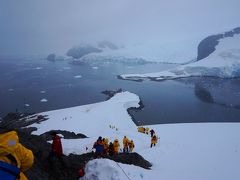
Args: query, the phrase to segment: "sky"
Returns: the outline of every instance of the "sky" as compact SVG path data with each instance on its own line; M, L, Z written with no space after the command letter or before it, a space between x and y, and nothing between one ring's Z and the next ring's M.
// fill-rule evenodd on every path
M209 35L226 31L236 27L240 26L240 13L239 9L240 5L240 0L141 0L40 0L0 0L0 55L9 55L16 54L23 55L30 54L32 55L54 53L65 54L68 49L83 42L92 42L106 40L121 44L142 44L147 43L156 44L160 43L173 45L171 44L196 44L203 38Z

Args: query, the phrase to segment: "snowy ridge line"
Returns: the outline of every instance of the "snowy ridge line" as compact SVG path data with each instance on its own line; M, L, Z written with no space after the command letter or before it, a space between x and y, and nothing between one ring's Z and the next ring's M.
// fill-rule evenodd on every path
M213 78L217 78L221 79L222 77L206 75L201 76L197 75L181 76L178 77L166 76L153 77L149 76L143 77L145 76L140 77L142 76L135 76L129 75L129 77L126 73L126 75L118 75L117 78L122 80L126 80L138 82L143 82L144 80L157 81L173 80L189 78L202 77ZM224 79L239 79L240 77L224 77Z
M138 74L124 74L119 76L119 78L130 80L141 80L145 79L162 80L174 79L178 78L191 77L209 77L232 78L236 78L240 77L240 34L238 34L231 37L229 37L219 40L219 44L216 46L216 50L214 52L204 59L187 64L178 66L178 67L171 69L167 71L162 71L154 73Z

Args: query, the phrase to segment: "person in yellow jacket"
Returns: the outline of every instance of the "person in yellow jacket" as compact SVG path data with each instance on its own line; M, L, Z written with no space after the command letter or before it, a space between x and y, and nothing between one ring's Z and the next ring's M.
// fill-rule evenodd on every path
M156 135L153 135L152 139L151 137L151 147L154 145L155 146L157 142L157 138Z
M145 129L145 133L148 134L149 134L149 128L148 127Z
M108 138L103 138L104 154L107 154L108 152L109 145L108 144Z
M128 143L129 149L130 150L128 151L133 152L133 150L135 146L133 140L132 140Z
M145 133L145 128L141 126L141 127L136 128L138 129L138 132Z
M0 161L4 162L17 166L20 170L20 180L28 180L28 178L24 175L23 171L24 172L30 168L33 164L34 160L34 157L32 151L23 146L20 142L19 144L19 139L16 131L9 131L0 134Z
M118 154L120 145L118 141L118 139L115 139L113 143L114 150L114 154Z
M126 136L124 136L123 141L123 150L124 154L126 152L128 152L128 145L130 141L129 140Z

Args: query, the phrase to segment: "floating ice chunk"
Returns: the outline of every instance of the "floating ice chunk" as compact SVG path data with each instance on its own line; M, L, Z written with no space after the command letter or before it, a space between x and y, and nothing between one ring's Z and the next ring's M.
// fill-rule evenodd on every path
M96 70L100 68L98 67L94 66L96 67L93 67L91 68Z
M43 69L43 67L37 67L34 69L39 70Z
M47 92L45 91L40 91L40 93L44 94L45 93Z
M29 104L25 104L26 107L30 107L30 105Z
M41 102L47 102L48 100L44 98L39 101Z
M82 78L82 76L81 75L77 75L73 77L76 79Z

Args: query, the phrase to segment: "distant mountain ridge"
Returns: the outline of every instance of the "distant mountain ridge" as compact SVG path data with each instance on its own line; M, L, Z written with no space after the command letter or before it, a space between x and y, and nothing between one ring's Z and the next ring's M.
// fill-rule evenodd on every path
M207 57L217 49L215 47L219 44L219 40L228 37L232 37L237 34L240 34L240 27L237 27L230 31L227 31L227 32L215 35L212 35L207 37L200 42L198 46L198 52L197 61L198 61Z

